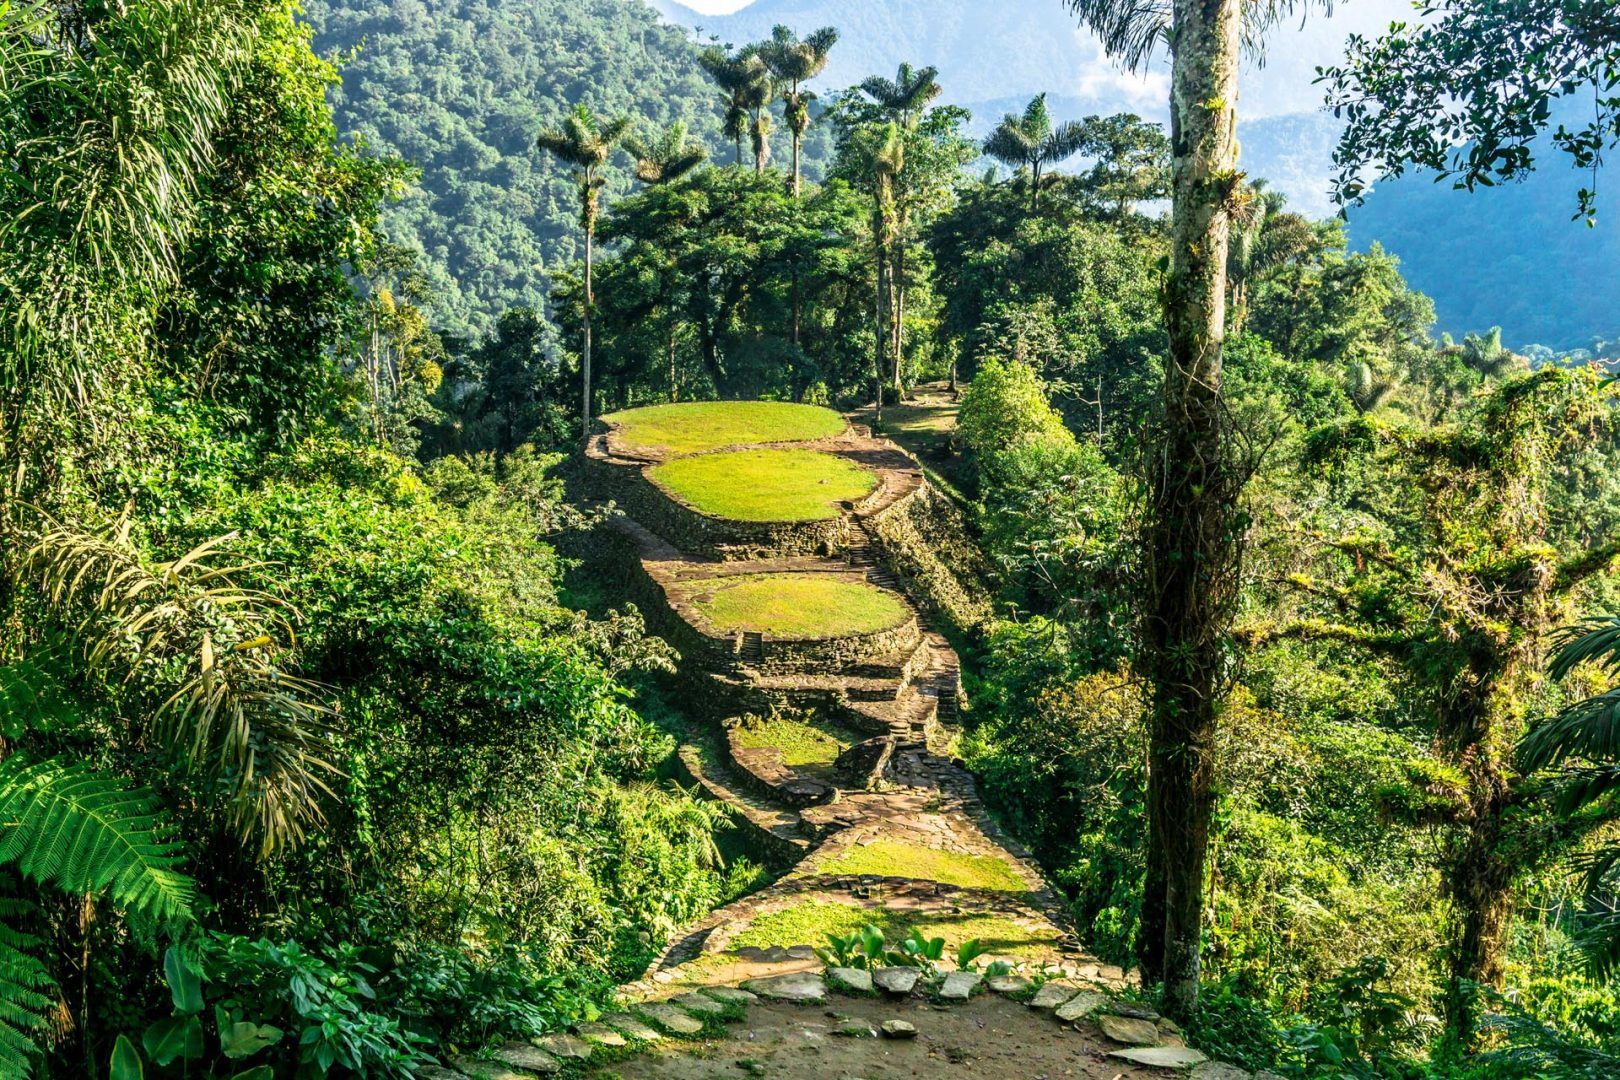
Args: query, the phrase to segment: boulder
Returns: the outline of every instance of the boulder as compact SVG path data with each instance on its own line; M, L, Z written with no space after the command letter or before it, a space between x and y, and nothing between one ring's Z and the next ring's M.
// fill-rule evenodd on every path
M1029 989L1032 985L1031 981L1023 976L1012 974L992 977L986 980L986 984L990 990L999 994L1016 994Z
M1115 1000L1108 1009L1110 1013L1117 1016L1143 1020L1157 1024L1161 1019L1160 1014L1147 1005L1141 1003L1119 1000Z
M887 1038L900 1040L915 1039L918 1035L918 1029L906 1020L892 1019L882 1023L881 1029L883 1036Z
M877 969L871 973L875 986L886 993L897 995L908 995L913 991L918 981L920 973L917 969L906 967L886 967Z
M743 988L765 998L787 1002L818 1003L825 998L825 984L821 975L813 972L801 972L750 980L743 984Z
M835 988L860 993L871 993L874 988L872 972L863 969L842 967L829 968L826 974L829 984Z
M947 974L939 992L939 998L948 1001L967 1001L982 981L982 975L975 971L958 971Z
M1028 1003L1032 1008L1043 1009L1054 1009L1068 1001L1080 992L1080 987L1061 981L1049 981L1041 986Z
M1112 1015L1104 1013L1095 1017L1096 1022L1104 1035L1113 1041L1135 1046L1157 1046L1160 1041L1160 1032L1154 1024L1146 1020Z

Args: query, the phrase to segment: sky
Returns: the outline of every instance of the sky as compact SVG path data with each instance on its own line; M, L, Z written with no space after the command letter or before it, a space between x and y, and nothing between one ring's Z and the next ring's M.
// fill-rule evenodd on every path
M685 5L701 13L708 14L724 14L738 10L748 5L752 0L683 0Z

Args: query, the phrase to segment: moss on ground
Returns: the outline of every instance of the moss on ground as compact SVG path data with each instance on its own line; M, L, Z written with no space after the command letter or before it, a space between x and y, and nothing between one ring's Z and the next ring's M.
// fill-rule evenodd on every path
M863 582L825 573L740 575L707 581L689 595L689 604L721 633L752 631L783 639L816 639L871 633L901 625L910 615L909 609L893 594Z
M624 440L635 446L681 454L746 444L813 440L838 435L846 429L845 421L833 411L813 406L779 402L742 401L660 405L611 414L602 419L619 427Z
M1029 886L1006 860L994 856L962 854L894 840L880 839L869 844L851 847L831 861L817 866L816 872L822 874L875 875L937 881L960 887L1009 892L1026 892Z
M786 765L815 775L830 770L839 755L860 739L847 730L815 717L794 718L783 716L765 718L751 717L740 723L736 736L736 743L745 748L776 748L782 751L782 761Z
M650 476L678 498L701 512L732 520L754 522L792 522L825 520L838 516L840 502L862 498L877 487L877 476L843 458L813 451L786 449L760 449L679 458L654 468Z
M729 943L731 948L809 945L824 946L829 935L848 936L869 925L876 925L892 945L897 945L914 927L928 937L944 937L949 953L968 940L978 939L993 955L1035 960L1049 955L1060 939L1055 927L1033 929L1007 917L988 914L898 911L863 907L832 901L813 901L758 917Z

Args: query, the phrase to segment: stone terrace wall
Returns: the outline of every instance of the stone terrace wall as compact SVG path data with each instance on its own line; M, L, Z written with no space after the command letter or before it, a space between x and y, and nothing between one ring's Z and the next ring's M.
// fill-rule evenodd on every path
M991 616L991 603L987 584L991 570L977 547L971 542L962 513L930 485L924 484L909 495L862 519L883 564L909 585L908 591L924 609L962 631L982 626Z

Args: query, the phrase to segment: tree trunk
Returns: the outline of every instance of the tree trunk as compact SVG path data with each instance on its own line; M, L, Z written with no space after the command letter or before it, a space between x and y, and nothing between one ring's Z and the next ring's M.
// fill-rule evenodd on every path
M1149 865L1141 931L1145 959L1154 960L1153 938L1162 940L1163 1007L1168 1015L1183 1022L1197 1011L1204 875L1213 799L1213 737L1227 687L1228 634L1237 592L1241 555L1237 501L1242 484L1231 459L1221 387L1230 197L1238 181L1235 131L1241 23L1240 0L1175 0L1171 102L1173 167L1172 264L1164 295L1169 348L1158 437L1150 446L1141 667L1151 687L1149 779Z
M795 131L792 135L792 193L795 200L801 198L801 144L802 134Z
M591 368L592 362L592 312L594 304L593 278L594 238L594 207L587 207L586 216L585 293L583 329L582 374L582 402L583 438L588 440L591 434L592 404Z
M670 399L671 403L678 403L679 397L677 366L677 331L675 319L671 317L668 327L668 366Z

